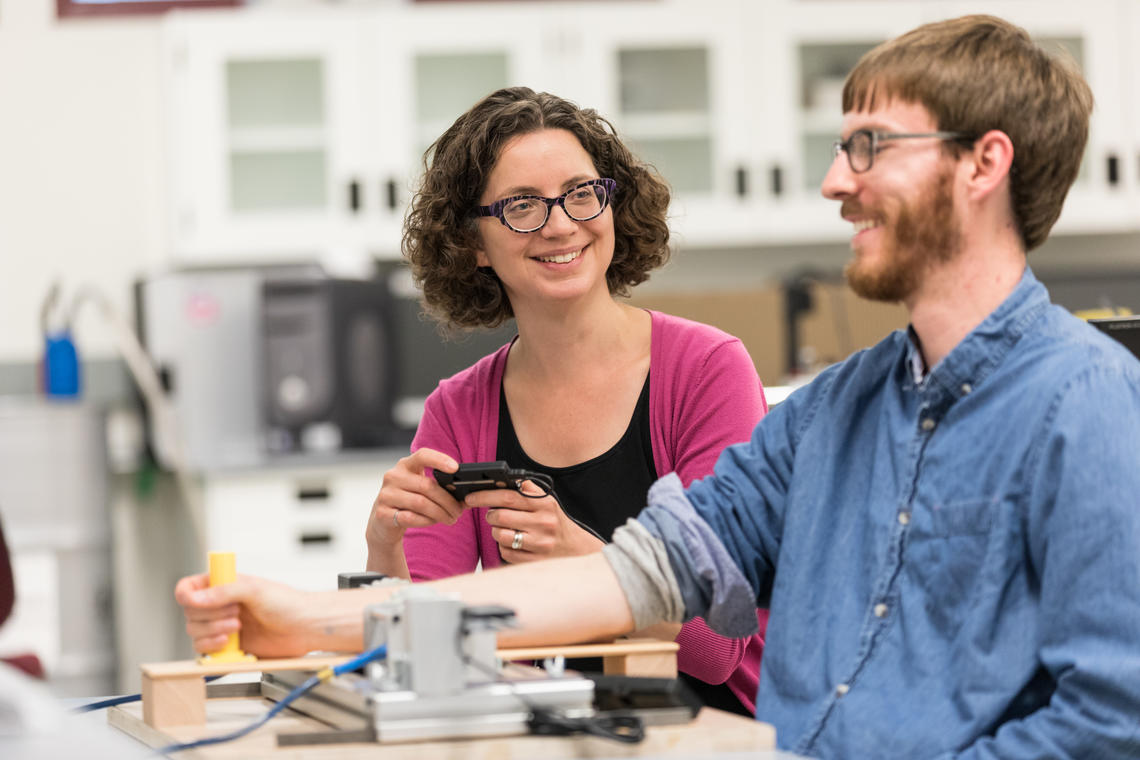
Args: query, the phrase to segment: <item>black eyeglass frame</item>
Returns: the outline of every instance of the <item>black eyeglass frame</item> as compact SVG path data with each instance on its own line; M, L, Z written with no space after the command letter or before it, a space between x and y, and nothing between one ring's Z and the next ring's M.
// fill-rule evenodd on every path
M833 144L833 160L842 152L846 154L848 163L853 173L863 173L868 171L873 167L875 157L879 149L879 143L902 139L928 138L972 143L978 139L976 135L970 133L953 131L940 131L920 133L885 133L867 129L860 129L851 133L846 140L836 140ZM850 148L853 141L860 138L868 139L870 144L868 155L867 166L861 169L856 167Z
M610 204L617 185L616 181L610 178L599 178L582 182L569 189L558 197L552 198L534 195L521 195L505 198L485 206L477 206L472 214L477 217L497 217L502 224L517 233L526 234L541 230L549 220L551 210L554 205L559 205L571 220L579 222L589 221L601 215ZM532 229L523 230L515 228L506 220L504 210L510 203L524 199L538 201L546 205L546 213L541 223ZM576 217L566 208L565 199L574 192L588 186L601 186L605 192L598 211L587 217Z

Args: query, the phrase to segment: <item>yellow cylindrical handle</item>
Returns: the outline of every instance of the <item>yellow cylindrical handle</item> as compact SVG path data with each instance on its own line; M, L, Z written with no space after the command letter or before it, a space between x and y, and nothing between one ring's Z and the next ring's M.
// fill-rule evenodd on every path
M209 552L208 556L209 576L209 582L211 587L232 583L237 580L236 567L236 558L234 552ZM252 655L248 655L242 651L238 632L229 634L225 645L219 650L203 656L199 661L223 662L255 659Z
M228 584L236 581L236 555L232 552L209 552L208 556L209 568L209 579L211 587Z

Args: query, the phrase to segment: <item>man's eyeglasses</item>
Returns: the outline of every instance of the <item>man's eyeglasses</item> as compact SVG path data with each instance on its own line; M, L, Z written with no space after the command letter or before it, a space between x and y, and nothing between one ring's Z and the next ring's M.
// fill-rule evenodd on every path
M833 145L833 156L837 157L842 152L846 153L849 165L853 172L860 173L870 170L880 147L880 143L902 139L931 138L942 140L950 140L971 143L978 139L975 135L961 132L941 131L922 133L883 133L865 129L854 131L845 141L835 141Z
M561 206L568 217L574 221L585 222L597 217L604 211L616 189L616 181L608 178L601 178L580 183L556 198L528 195L509 197L486 206L476 207L474 214L478 217L493 216L499 218L500 222L515 232L524 233L534 232L542 228L548 220L551 208L556 204Z

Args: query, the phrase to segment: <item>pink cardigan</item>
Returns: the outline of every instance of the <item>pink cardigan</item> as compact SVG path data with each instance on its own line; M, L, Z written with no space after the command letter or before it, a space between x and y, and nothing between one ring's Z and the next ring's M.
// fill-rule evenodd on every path
M649 403L652 451L658 477L676 471L685 484L710 473L723 447L746 440L768 408L752 361L740 341L714 327L652 311ZM510 343L441 383L426 401L424 413L412 445L412 451L426 447L444 452L462 462L495 460L496 456L500 388ZM699 617L685 624L677 638L679 669L711 684L724 683L754 713L767 610L759 610L760 633L747 639L726 639L711 631ZM407 530L403 544L414 581L429 580L473 571L480 559L485 569L503 564L482 509L470 509L454 524ZM630 505L631 518L645 505Z

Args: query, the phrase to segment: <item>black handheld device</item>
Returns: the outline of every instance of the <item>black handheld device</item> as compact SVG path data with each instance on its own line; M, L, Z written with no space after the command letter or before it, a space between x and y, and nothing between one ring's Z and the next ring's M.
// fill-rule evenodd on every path
M520 469L511 469L506 462L501 460L492 462L460 463L455 474L433 470L434 477L440 485L451 493L456 500L462 501L466 496L475 491L495 489L509 489L517 491L526 498L537 499L552 496L565 515L584 530L604 542L607 540L593 529L566 511L554 490L553 480L548 474ZM521 486L524 481L529 481L539 488L537 493L522 492Z
M450 473L434 470L434 476L438 483L447 490L458 500L462 500L470 493L481 490L498 489L508 489L519 490L522 481L527 479L527 472L520 470L512 470L505 461L494 461L492 462L461 463L455 473Z

